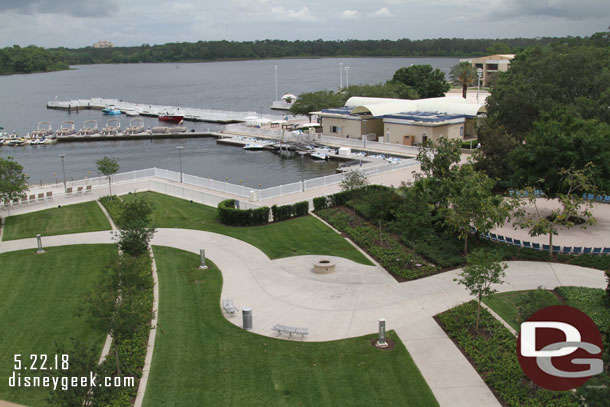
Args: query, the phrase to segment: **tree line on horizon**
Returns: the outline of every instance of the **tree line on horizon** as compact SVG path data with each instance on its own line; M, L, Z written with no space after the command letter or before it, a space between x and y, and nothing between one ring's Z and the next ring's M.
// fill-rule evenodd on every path
M205 41L174 43L159 45L144 44L139 46L106 48L94 48L90 46L81 48L44 48L33 46L22 47L16 46L0 49L0 74L43 72L65 69L70 65L113 63L197 62L206 61L277 58L322 57L466 57L500 53L517 53L530 47L560 42L569 43L585 43L594 39L595 35L588 37L557 37L494 39L478 39L444 38L417 40L404 39L394 40L317 40L310 41L264 40L238 42L230 41Z

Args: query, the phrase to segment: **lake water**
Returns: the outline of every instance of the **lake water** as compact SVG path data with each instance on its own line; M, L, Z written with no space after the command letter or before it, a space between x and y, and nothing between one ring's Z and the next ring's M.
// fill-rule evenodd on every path
M169 105L235 111L272 113L269 107L275 98L275 73L274 66L278 66L278 94L291 93L298 94L309 91L339 88L339 63L349 67L349 84L372 84L387 81L399 67L415 64L429 64L446 72L458 62L458 58L325 58L321 59L293 59L196 63L95 65L75 66L69 71L0 77L0 125L8 132L14 131L22 135L32 131L40 121L51 121L55 130L63 120L75 120L77 128L81 128L85 120L96 119L100 129L108 119L98 111L81 110L78 114L46 109L47 101L98 97L122 99L134 103ZM185 145L182 155L184 172L201 176L238 183L242 179L245 185L268 187L333 173L337 163L317 163L309 159L287 158L268 152L245 152L240 148L218 145L213 138L172 140L71 143L62 143L52 146L0 147L0 157L13 156L24 166L31 183L56 181L54 173L61 174L61 161L57 155L65 154L66 175L75 179L97 174L94 162L105 155L118 158L122 171L156 167L176 170L180 167L176 146ZM187 127L199 130L218 129L216 124L185 122ZM146 128L159 124L156 118L144 118ZM128 122L126 116L119 116L124 128ZM346 84L347 76L343 70L343 83Z

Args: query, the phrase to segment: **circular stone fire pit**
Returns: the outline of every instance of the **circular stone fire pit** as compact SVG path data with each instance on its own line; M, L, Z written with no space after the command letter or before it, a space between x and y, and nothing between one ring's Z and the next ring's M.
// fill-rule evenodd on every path
M328 259L321 259L315 262L314 263L314 272L318 274L326 274L333 273L335 270L335 263L332 261Z

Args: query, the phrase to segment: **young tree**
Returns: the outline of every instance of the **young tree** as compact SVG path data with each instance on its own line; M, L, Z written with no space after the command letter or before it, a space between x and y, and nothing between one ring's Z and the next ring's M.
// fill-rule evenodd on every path
M521 194L513 199L514 205L517 209L514 214L516 220L513 226L528 230L529 236L549 235L549 257L552 257L553 241L553 236L558 234L560 227L569 228L575 226L578 219L583 221L581 227L585 228L597 222L590 210L593 206L591 202L586 202L582 196L583 192L595 193L596 189L590 173L591 165L587 165L584 170L577 170L573 167L560 170L560 175L565 192L558 194L558 200L560 204L560 208L549 211L543 211L538 204L538 197L548 200L547 196L531 187L525 189L526 194ZM528 211L524 206L528 204L533 207L533 211Z
M496 253L487 250L479 249L471 253L467 258L467 264L459 274L459 278L453 279L467 288L472 296L476 297L477 301L477 312L475 329L478 333L479 327L481 302L483 298L497 291L492 288L492 284L503 284L502 280L505 275L506 264L501 262L501 257Z
M410 266L412 269L415 261L417 242L422 240L432 234L433 222L432 212L433 208L428 202L428 197L425 196L425 191L417 186L409 187L403 184L400 189L399 194L402 196L403 200L399 207L394 211L395 223L404 239L409 242L412 249L412 253L410 261Z
M407 67L403 67L397 70L393 76L392 81L399 82L414 89L418 94L420 98L425 98L442 97L449 90L451 86L445 79L445 74L439 68L435 69L430 65L414 65Z
M462 95L465 100L467 96L467 91L468 87L474 84L477 77L476 71L470 62L460 62L452 67L449 74L450 80L453 84L462 87Z
M368 184L368 180L366 176L363 171L351 169L343 173L345 174L340 184L340 189L343 191L352 191L357 190L363 188Z
M27 178L25 174L23 174L23 167L9 156L5 159L0 157L0 201L9 202L22 196L27 189L28 189ZM8 212L10 216L10 205L8 205Z
M475 170L471 164L465 164L456 171L456 176L450 181L447 188L449 192L448 199L448 207L442 210L445 225L456 232L459 238L464 240L464 254L468 253L468 238L471 233L471 227L475 228L478 233L487 233L494 227L504 224L510 213L512 207L510 203L504 201L502 197L493 193L494 181L485 174Z
M96 161L97 167L99 172L108 177L110 193L110 197L112 197L111 184L111 179L112 175L116 173L119 169L119 165L117 159L111 158L106 156L102 159Z
M419 148L417 159L421 164L421 168L427 177L435 177L441 179L446 179L452 177L452 172L460 161L461 157L461 144L460 140L441 137L435 142L430 140Z
M139 256L147 252L150 241L155 233L155 229L152 225L152 217L153 207L141 198L136 197L135 199L125 202L122 206L122 210L118 220L119 227L118 238L118 244L120 249L131 256Z

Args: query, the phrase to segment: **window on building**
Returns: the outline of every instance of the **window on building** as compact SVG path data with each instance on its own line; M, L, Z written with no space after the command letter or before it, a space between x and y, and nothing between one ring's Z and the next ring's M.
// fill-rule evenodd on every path
M337 133L341 132L341 127L337 126L331 126L330 130L331 130L332 133Z
M460 138L464 138L464 128L462 125L460 128Z
M487 64L487 70L498 70L498 64Z

